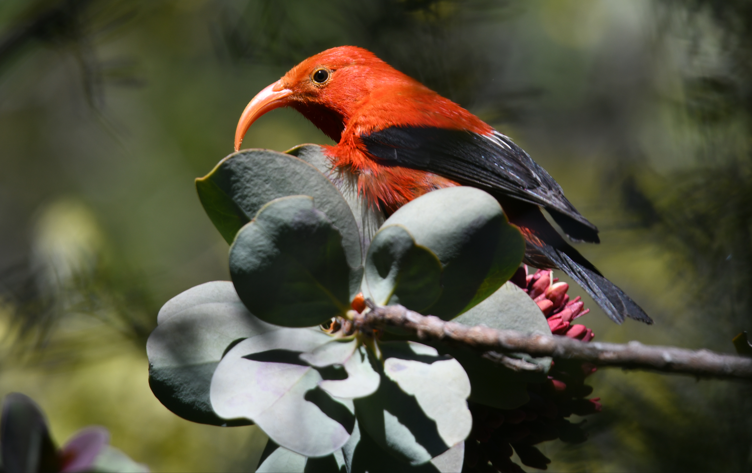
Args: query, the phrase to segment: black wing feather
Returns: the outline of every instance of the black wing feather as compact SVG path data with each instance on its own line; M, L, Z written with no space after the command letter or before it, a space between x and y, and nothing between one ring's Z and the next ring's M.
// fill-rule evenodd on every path
M541 254L557 268L563 271L580 285L596 302L613 321L620 325L628 317L649 324L653 323L652 319L625 293L618 287L606 278L590 263L586 260L573 248L569 246L563 249L548 245L538 245L528 241L527 245L533 247L533 251L526 251L526 253Z
M368 153L381 164L397 166L428 171L456 181L462 184L481 188L492 194L499 194L544 207L570 238L578 241L599 242L597 228L580 214L567 199L558 183L523 150L512 142L508 137L498 133L488 136L466 131L427 127L390 127L360 137Z

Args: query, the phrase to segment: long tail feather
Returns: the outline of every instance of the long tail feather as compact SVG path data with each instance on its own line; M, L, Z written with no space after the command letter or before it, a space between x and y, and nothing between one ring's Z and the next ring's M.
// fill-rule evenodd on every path
M527 245L525 259L525 263L540 269L557 268L563 271L580 285L596 302L614 322L620 324L628 317L649 324L653 323L652 319L625 293L602 275L598 269L567 242L546 219L538 206L513 201L502 196L496 196L511 222L519 227L526 239Z
M528 245L534 247L536 252L544 256L557 268L564 272L574 280L586 291L614 322L621 324L628 317L649 324L653 323L652 319L626 294L619 288L603 276L573 248L569 247L566 252L546 244L540 245L528 241ZM586 261L587 265L578 263L574 258ZM570 256L571 251L575 253Z

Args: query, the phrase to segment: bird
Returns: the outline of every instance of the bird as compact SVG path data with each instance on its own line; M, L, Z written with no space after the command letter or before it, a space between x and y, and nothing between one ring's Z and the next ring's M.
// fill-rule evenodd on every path
M460 185L476 187L492 195L500 204L509 221L519 229L526 241L524 263L540 269L559 269L580 285L615 323L620 324L628 317L651 325L652 319L629 296L607 279L559 233L543 214L544 209L571 242L599 243L598 229L574 208L557 182L522 149L509 138L465 109L391 66L366 49L354 46L341 46L326 50L304 60L257 94L242 112L235 133L235 151L239 150L245 134L259 117L279 107L289 107L300 113L337 144L322 146L335 174L352 183L368 206L389 215L408 202L433 190Z

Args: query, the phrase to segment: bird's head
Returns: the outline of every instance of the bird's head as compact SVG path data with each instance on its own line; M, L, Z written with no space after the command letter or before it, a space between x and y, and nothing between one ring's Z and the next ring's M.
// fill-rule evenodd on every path
M265 88L254 97L244 110L237 126L235 138L235 149L238 150L245 134L252 124L261 116L274 109L282 107L292 107L301 113L335 142L339 142L341 135L349 120L361 104L369 98L375 89L397 83L419 84L390 66L365 49L351 46L341 46L324 51L305 60L286 73L281 79Z

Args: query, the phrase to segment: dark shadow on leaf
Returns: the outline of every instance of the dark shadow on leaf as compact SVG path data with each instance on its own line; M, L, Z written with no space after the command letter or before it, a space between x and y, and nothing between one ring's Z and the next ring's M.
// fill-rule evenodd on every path
M269 439L264 449L258 462L259 467L274 451L276 451L280 446L270 439Z
M348 378L347 372L342 366L336 365L333 365L321 368L316 368L317 370L324 380L343 380Z
M325 473L344 472L346 471L344 463L341 467L338 467L337 462L333 454L328 456L317 458L308 458L304 469L304 473Z
M229 420L221 418L215 414L211 406L209 395L210 384L203 382L206 378L210 380L219 362L212 362L188 367L177 367L154 369L150 367L149 385L153 393L162 403L166 407L175 414L185 419L193 422L219 426L237 426L252 425L253 423L245 419Z
M429 462L419 466L413 467L388 455L384 455L384 451L363 429L359 429L360 438L353 454L351 465L350 473L382 472L398 472L407 471L415 473L421 473L438 472L438 470L433 464Z
M283 363L304 366L308 366L308 364L299 358L300 352L281 349L274 349L246 355L243 358L254 361L276 363Z
M352 433L355 423L355 416L345 406L338 402L333 400L326 392L317 387L305 393L304 399L316 405L323 413L343 426L348 433Z
M227 353L239 343L247 339L247 337L243 337L234 340L230 343L224 351L221 358L223 359Z
M445 355L424 355L416 353L410 349L408 344L403 342L387 342L379 345L383 353L384 359L393 358L416 361L427 364L431 364L438 361L444 361L451 358L451 356Z
M395 382L382 374L381 383L377 392L371 396L355 400L356 411L360 420L362 420L361 428L368 432L377 442L388 444L383 411L388 412L392 415L416 437L416 441L433 457L445 452L448 447L440 437L436 422L425 415L420 405L414 397L405 393ZM390 451L397 458L405 462L396 452Z

